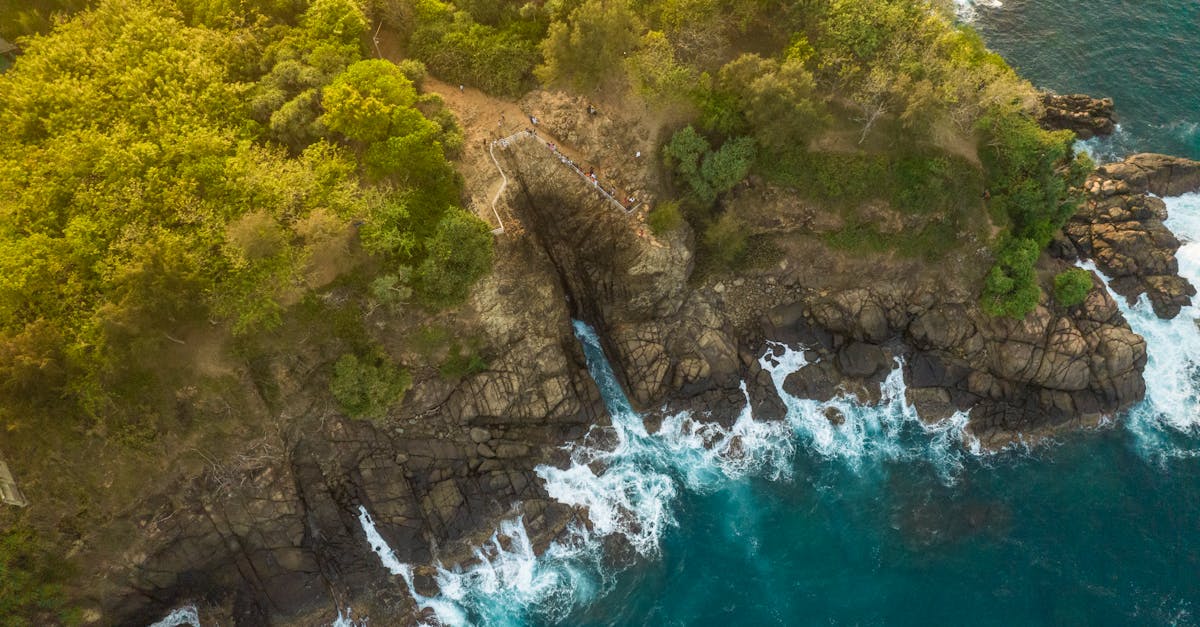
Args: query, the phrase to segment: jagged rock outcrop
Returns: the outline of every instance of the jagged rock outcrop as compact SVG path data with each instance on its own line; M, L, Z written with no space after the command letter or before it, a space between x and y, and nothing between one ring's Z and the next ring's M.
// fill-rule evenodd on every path
M1043 109L1040 120L1044 127L1055 130L1064 129L1072 130L1082 139L1089 139L1093 137L1110 135L1115 131L1116 119L1113 100L1109 98L1094 98L1083 94L1062 95L1045 92L1042 96Z
M1091 422L1141 399L1145 391L1141 374L1146 361L1145 341L1132 332L1097 278L1097 287L1084 304L1069 311L1056 310L1046 301L1022 321L987 317L971 302L940 294L881 286L850 289L813 299L801 306L782 304L765 316L765 337L799 337L818 361L789 376L784 387L790 394L826 400L840 389L871 397L870 388L892 370L894 356L904 355L909 397L926 420L939 420L958 410L971 411L971 430L988 447L1001 447L1019 435L1030 439L1063 423Z
M634 404L647 408L672 396L701 394L719 387L727 397L739 387L740 366L736 339L728 333L725 321L706 300L688 290L687 281L692 269L691 234L685 227L657 238L635 218L613 204L568 166L539 139L532 136L515 142L504 151L504 162L520 186L514 200L522 219L554 261L577 314L600 330L617 374L623 379Z
M1068 258L1078 255L1095 261L1099 269L1112 279L1110 287L1133 302L1141 293L1147 295L1157 315L1163 318L1173 318L1197 294L1194 286L1180 276L1176 254L1181 244L1163 223L1167 216L1166 205L1158 196L1171 196L1200 190L1200 162L1153 154L1138 154L1118 163L1101 166L1085 183L1086 201L1064 227L1063 231L1070 244L1061 247Z
M972 431L988 448L1097 420L1142 398L1146 349L1100 284L1082 305L1065 311L1045 301L1023 321L987 318L978 309L976 288L991 259L966 231L962 249L940 263L837 252L819 236L841 226L837 217L775 188L764 194L750 182L725 202L757 236L773 238L780 260L692 285L692 233L685 227L660 237L598 194L542 143L531 139L497 153L511 180L506 198L521 221L499 240L496 271L475 288L465 313L487 338L488 369L455 382L419 375L403 406L381 425L345 419L310 390L325 388L321 366L331 355L280 356L270 369L284 403L274 409L279 432L213 463L209 472L133 508L128 552L102 574L95 601L108 623L147 623L183 601L200 602L211 616L250 625L282 620L303 625L295 613L307 608L333 608L353 599L382 624L410 624L416 620L401 584L386 574L358 526L358 506L366 507L400 560L418 565L416 586L431 593L428 563L459 563L491 533L497 520L519 512L539 548L579 514L549 499L533 468L542 462L563 462L561 447L607 421L569 322L575 316L597 326L615 369L639 408L688 408L715 420L733 421L744 401L742 381L758 419L779 418L785 410L759 360L771 340L806 346L812 364L786 378L786 392L824 400L846 390L869 400L901 356L910 398L927 421L970 410ZM1162 225L1162 204L1145 193L1181 193L1200 175L1195 163L1144 156L1104 169L1088 183L1094 202L1073 219L1063 246L1096 259L1099 267L1151 295L1167 314L1189 287L1166 285L1177 272L1176 241ZM541 104L555 132L585 144L609 127L598 121L571 122L579 103ZM1062 262L1046 261L1043 275L1062 269ZM880 205L870 215L887 217L889 208Z

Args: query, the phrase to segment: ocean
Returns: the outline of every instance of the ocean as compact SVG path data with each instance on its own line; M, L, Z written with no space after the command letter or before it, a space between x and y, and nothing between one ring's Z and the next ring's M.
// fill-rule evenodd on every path
M822 416L826 404L785 397L790 412L783 423L759 423L746 409L729 431L712 426L701 416L673 416L656 435L647 433L617 385L593 331L581 322L575 327L614 418L616 448L574 447L572 467L539 469L552 497L589 508L591 526L577 529L543 556L532 555L520 518L508 522L478 552L481 564L465 572L442 571L440 596L417 600L451 624L506 625L960 625L1200 625L1200 362L1199 309L1187 308L1175 321L1159 321L1144 300L1124 310L1133 327L1149 341L1148 399L1105 428L1063 436L1058 443L983 455L964 434L961 414L934 426L923 425L903 400L904 383L897 369L885 384L881 403L867 406L848 398L832 401L848 419L837 428ZM972 21L992 46L1041 88L1114 97L1122 122L1118 136L1085 145L1103 161L1144 149L1200 158L1200 3L1190 0L1013 0L959 3L962 17ZM1180 255L1182 273L1200 285L1200 194L1168 199L1169 225L1186 244ZM805 363L802 353L777 345L761 357L778 382ZM385 565L404 579L410 572L382 545L365 510L362 524Z

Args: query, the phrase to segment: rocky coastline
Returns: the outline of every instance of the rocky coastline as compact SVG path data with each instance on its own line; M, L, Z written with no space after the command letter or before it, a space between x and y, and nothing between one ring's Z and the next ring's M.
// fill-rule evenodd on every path
M869 400L901 357L910 400L924 420L937 421L959 410L970 412L969 432L987 449L1037 440L1065 429L1094 425L1143 398L1146 349L1105 289L1095 289L1079 307L1059 308L1047 295L1025 321L988 318L976 306L978 280L986 268L987 250L966 250L943 262L962 269L962 281L948 281L943 270L918 261L857 258L832 251L822 242L820 213L785 191L752 179L723 202L766 208L749 214L752 229L782 253L775 261L728 276L694 277L694 236L686 226L662 236L653 235L639 216L618 210L589 188L542 143L516 142L498 156L513 178L506 197L519 227L499 240L496 268L449 323L478 330L492 358L488 370L450 382L432 372L418 377L403 405L381 425L347 419L307 389L326 385L316 374L326 355L302 352L277 358L270 371L283 401L273 409L283 427L234 459L138 505L128 550L97 578L91 598L98 623L149 624L179 604L196 603L206 617L236 624L328 624L333 609L351 606L380 624L414 624L419 616L401 581L385 572L360 530L359 507L366 507L399 560L416 565L414 582L423 595L435 591L431 563L464 564L502 519L521 516L537 549L542 549L569 524L586 518L548 497L534 469L540 464L565 464L563 446L605 426L608 419L571 328L572 317L597 327L615 370L636 407L654 418L680 409L731 420L744 403L743 381L758 420L780 419L784 408L759 360L771 341L805 346L814 362L786 379L788 393L824 400L848 392ZM1157 196L1200 190L1200 164L1159 155L1139 155L1100 168L1086 183L1087 200L1038 267L1044 282L1077 259L1092 259L1125 298L1147 293L1160 317L1174 317L1196 291L1178 275L1177 241L1163 225L1166 210ZM593 151L598 163L606 142L645 143L628 119L601 127L569 102L557 111L544 101L534 103L553 132ZM655 184L633 164L611 168L642 199ZM1105 112L1104 106L1081 108L1069 99L1067 111ZM1092 120L1085 125L1101 133L1106 125ZM395 323L379 313L379 328Z

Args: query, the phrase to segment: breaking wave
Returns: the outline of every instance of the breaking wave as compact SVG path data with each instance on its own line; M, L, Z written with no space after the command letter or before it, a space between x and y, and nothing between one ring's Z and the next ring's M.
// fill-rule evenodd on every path
M468 568L437 568L438 596L424 597L412 586L412 568L398 561L363 508L359 516L365 534L384 567L404 580L418 605L447 625L522 625L530 621L557 622L610 591L616 574L637 560L657 557L665 531L677 524L676 504L682 490L702 492L721 489L747 477L790 480L798 447L823 460L858 469L870 460L925 460L950 482L972 447L965 433L966 417L963 413L933 424L923 423L906 400L901 360L881 385L881 401L867 405L848 395L824 402L795 398L783 389L786 377L808 365L803 350L773 343L759 361L788 409L784 421L755 421L744 383L745 406L729 428L686 412L666 416L657 432L648 432L641 415L634 411L607 362L595 332L581 321L574 324L592 372L612 417L612 425L571 447L568 467L542 466L536 469L551 497L586 512L587 524L574 524L542 554L536 554L521 516L502 523L490 540L476 550ZM827 416L833 411L842 418L835 423Z

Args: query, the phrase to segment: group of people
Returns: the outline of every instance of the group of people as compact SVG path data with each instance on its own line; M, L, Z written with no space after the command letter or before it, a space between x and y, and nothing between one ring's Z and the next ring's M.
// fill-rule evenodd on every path
M638 201L632 196L626 196L624 203L619 198L618 190L615 185L608 189L603 186L593 168L589 167L586 174L579 165L566 155L559 151L559 147L553 142L546 140L545 145L556 155L563 164L567 165L586 180L590 180L594 187L610 200L624 208L625 211L631 211ZM526 128L524 132L531 137L539 137L536 128L540 123L540 119L533 115L529 115L529 120L532 126ZM588 115L597 115L598 111L590 103L587 108ZM502 129L505 121L503 113L498 122L498 128ZM503 147L507 147L507 142L503 137L496 140ZM486 138L483 145L487 147L488 142ZM641 157L640 151L636 155L636 159Z
M631 196L627 196L625 202L620 201L617 189L615 185L607 189L600 183L594 168L589 167L586 173L582 170L580 166L569 157L558 150L558 146L554 142L547 141L546 145L553 153L557 155L561 163L568 166L585 179L590 180L594 187L611 200L622 206L627 211L631 210L635 205L636 199Z

